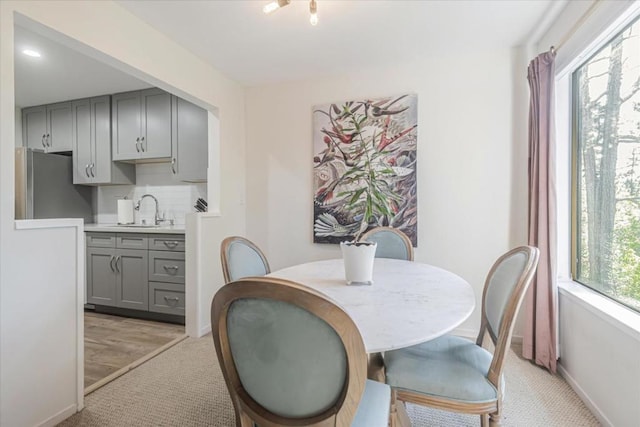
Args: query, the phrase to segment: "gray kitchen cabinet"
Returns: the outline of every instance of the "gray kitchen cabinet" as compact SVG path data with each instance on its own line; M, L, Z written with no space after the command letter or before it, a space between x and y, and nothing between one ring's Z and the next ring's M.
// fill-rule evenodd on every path
M128 161L147 159L170 158L171 154L172 123L171 116L171 94L156 88L144 90L117 94L112 96L112 142L113 160Z
M107 184L135 184L135 165L113 162L111 156L111 108L110 95L98 97L72 101L72 130L74 174L74 184L98 185Z
M185 283L185 256L184 252L156 251L149 251L149 280L173 283Z
M86 232L87 280L87 302L92 304L183 316L185 303L184 295L185 269L184 235L161 234Z
M176 96L172 96L172 125L171 172L176 180L190 182L202 182L207 180L208 154L208 115L207 111L195 105Z
M128 249L126 242L130 241L128 237L124 239L125 244L123 249L119 234L109 233L86 233L87 275L86 279L87 297L87 302L93 304L142 310L148 310L148 252L146 248L146 239L145 235L132 234L131 240L138 242L142 240L145 243L137 243L142 249Z
M149 311L159 313L170 314L184 316L185 314L185 299L184 284L176 284L160 282L149 282Z
M115 268L117 273L116 290L116 307L142 310L148 310L148 273L147 269L148 261L148 252L145 250L127 249L116 249L116 255Z
M72 125L71 102L63 102L42 106L32 107L23 109L22 113L23 125L23 145L29 148L41 149L47 152L63 152L72 150Z
M115 259L115 249L98 247L87 247L86 253L87 281L86 279L87 299L87 303L109 306L116 306L116 271L113 263Z

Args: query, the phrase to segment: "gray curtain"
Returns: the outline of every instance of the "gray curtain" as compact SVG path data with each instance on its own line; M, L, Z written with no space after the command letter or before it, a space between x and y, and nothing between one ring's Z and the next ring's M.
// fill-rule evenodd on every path
M553 50L542 54L532 60L528 68L528 78L530 89L529 136L529 195L528 244L540 248L540 258L537 273L526 296L526 319L523 343L523 356L555 373L557 357L556 332L557 312L556 264L556 205L555 172L554 106L555 53Z

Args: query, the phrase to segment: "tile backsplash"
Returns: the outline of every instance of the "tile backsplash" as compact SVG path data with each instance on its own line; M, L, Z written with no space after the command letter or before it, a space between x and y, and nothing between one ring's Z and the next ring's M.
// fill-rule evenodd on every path
M100 186L96 188L96 222L102 224L111 224L117 222L117 200L125 197L134 201L134 206L144 194L151 194L158 199L160 216L170 219L174 219L176 225L185 225L185 214L195 212L194 206L197 199L201 197L207 200L207 183L181 183L174 181L168 163L136 164L136 185L126 185ZM150 198L145 198L142 202L139 211L134 211L134 221L139 224L144 218L149 223L153 222L155 211L155 202Z

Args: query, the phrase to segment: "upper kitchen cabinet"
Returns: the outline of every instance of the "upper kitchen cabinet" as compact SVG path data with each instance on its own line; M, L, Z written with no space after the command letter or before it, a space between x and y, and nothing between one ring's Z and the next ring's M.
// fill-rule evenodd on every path
M112 138L113 160L133 160L171 158L172 117L171 94L155 88L118 94L112 96L112 125L113 133Z
M63 152L72 150L72 125L71 102L63 102L54 104L27 108L23 109L22 115L23 123L23 145L29 148L41 149L47 152Z
M208 152L208 116L207 111L189 102L172 95L172 148L171 171L176 180L191 182L202 182L207 180Z
M111 108L110 95L98 97L79 100L71 102L72 118L72 136L73 144L74 184L98 185L105 184L135 184L135 166L130 164L112 162L111 129Z

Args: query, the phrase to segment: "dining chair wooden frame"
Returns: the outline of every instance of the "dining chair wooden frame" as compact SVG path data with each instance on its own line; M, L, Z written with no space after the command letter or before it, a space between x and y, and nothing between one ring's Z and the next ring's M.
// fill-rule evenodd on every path
M232 282L222 287L214 297L211 310L212 333L217 355L236 412L236 426L241 427L253 427L254 423L262 427L291 426L311 426L320 427L337 426L346 427L350 426L364 392L367 375L367 356L362 338L353 320L338 306L317 292L297 283L281 279L265 277L251 277ZM227 329L227 317L229 309L234 301L245 298L267 299L285 302L300 307L326 322L336 332L344 347L346 354L347 373L343 389L334 404L321 413L307 418L285 418L269 411L253 399L244 389L233 359Z
M398 236L403 242L406 248L408 256L407 260L412 261L414 260L414 254L413 245L411 241L407 235L403 232L395 228L386 226L380 226L371 229L362 235L361 240L366 241L371 236L381 232L389 232L394 234Z
M254 250L260 257L264 265L266 273L264 274L269 274L271 271L267 258L258 246L251 241L241 236L231 236L224 239L221 243L220 256L225 283L228 283L232 281L230 275L228 251L231 245L235 243L240 243Z
M480 330L475 343L478 346L482 346L486 334L489 336L495 347L487 378L497 391L497 397L494 401L483 403L471 403L418 393L403 389L392 388L392 406L391 413L392 426L396 426L396 400L402 401L449 411L481 415L481 426L501 426L503 392L502 381L502 376L505 357L510 345L516 316L525 294L535 274L539 258L539 249L531 246L522 246L511 250L500 257L493 265L486 279L483 292ZM504 309L499 329L497 333L492 328L487 316L486 301L490 280L503 261L518 253L524 253L526 257L526 262L518 280Z

